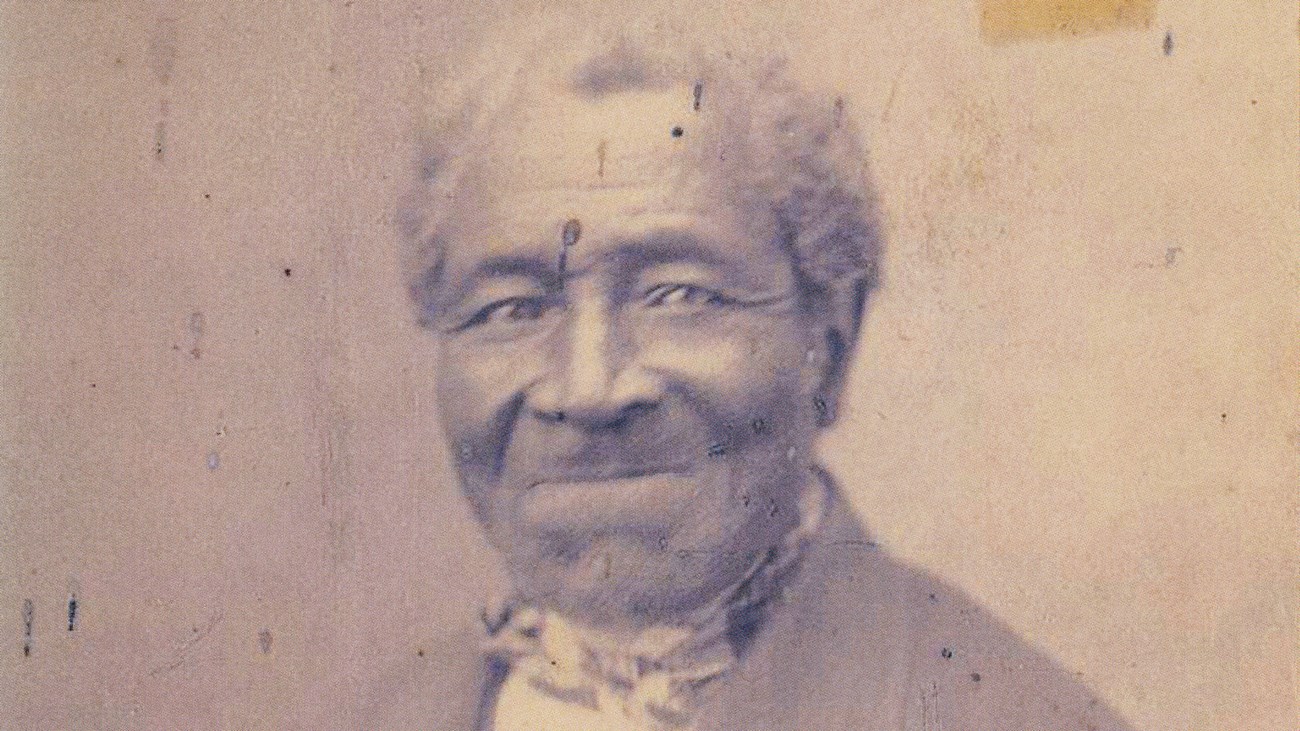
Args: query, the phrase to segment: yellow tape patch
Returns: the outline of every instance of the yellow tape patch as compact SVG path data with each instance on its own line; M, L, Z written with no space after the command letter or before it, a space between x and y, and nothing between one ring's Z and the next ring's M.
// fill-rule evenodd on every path
M994 43L1037 38L1086 35L1121 29L1144 29L1150 27L1154 19L1155 0L980 0L981 33L985 40Z

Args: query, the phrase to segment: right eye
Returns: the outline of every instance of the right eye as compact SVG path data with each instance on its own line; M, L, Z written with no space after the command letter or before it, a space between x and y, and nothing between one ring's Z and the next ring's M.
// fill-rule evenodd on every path
M650 289L644 297L645 304L650 307L685 310L724 306L728 301L724 295L711 289L689 284L670 284L658 285Z
M459 329L464 329L484 325L495 325L508 326L540 320L550 310L556 305L546 297L510 297L495 301L479 309Z

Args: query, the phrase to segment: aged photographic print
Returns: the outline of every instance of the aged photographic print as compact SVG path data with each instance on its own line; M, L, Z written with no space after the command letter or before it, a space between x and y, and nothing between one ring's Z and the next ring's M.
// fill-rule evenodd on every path
M895 562L870 539L813 452L818 432L833 425L877 270L882 235L863 149L842 97L807 93L790 79L779 56L690 46L679 34L641 39L635 26L601 36L557 24L525 47L528 65L514 65L504 49L486 54L489 72L429 135L432 147L423 163L427 185L411 200L412 294L438 342L438 411L462 488L515 584L516 596L485 613L486 657L462 693L426 692L461 685L440 663L402 699L381 688L380 704L415 701L419 708L392 727L436 719L445 727L506 729L689 728L919 728L948 722L982 728L1123 728L1122 724L1063 671L1029 648L959 592Z
M310 3L4 3L4 149L0 541L8 615L0 729L431 729L451 731L1096 731L1294 728L1296 651L1297 177L1295 7L1210 8L1169 0L931 3L475 3L354 1Z

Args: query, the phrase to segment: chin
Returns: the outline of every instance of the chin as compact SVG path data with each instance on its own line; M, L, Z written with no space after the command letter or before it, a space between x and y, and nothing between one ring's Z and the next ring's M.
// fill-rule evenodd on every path
M517 566L516 574L530 598L563 613L600 625L621 626L668 622L709 602L742 577L754 556L728 550L683 552L670 546L648 546L637 540L599 538L588 541L581 551L562 558L552 557L526 567Z

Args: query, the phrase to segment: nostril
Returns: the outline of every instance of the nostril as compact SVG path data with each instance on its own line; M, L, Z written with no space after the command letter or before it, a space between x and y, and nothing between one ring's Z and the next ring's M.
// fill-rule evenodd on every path
M545 410L538 413L539 418L544 421L554 423L559 423L565 421L566 417L565 412L558 410Z
M639 402L629 405L626 409L627 416L634 416L650 412L656 409L657 405L653 403L645 402Z
M554 425L565 424L577 429L586 430L594 429L611 430L622 430L640 422L641 418L656 409L658 405L651 403L634 403L621 407L604 407L560 409L538 409L534 411L535 418L545 423Z

